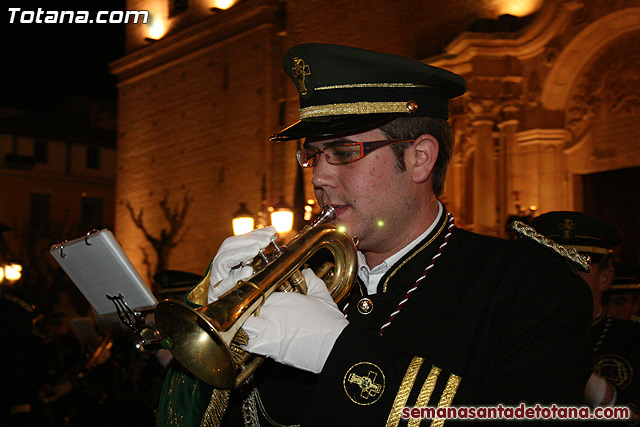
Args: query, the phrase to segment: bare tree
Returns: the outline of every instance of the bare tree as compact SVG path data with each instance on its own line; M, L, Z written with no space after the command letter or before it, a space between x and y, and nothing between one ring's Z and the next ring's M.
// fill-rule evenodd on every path
M166 269L168 262L170 253L172 249L182 242L189 228L182 230L185 224L185 220L186 214L193 200L185 193L182 204L173 207L169 206L169 192L165 190L165 196L159 203L165 218L167 220L169 227L160 229L160 237L155 237L143 222L143 209L141 208L137 213L129 201L124 202L136 227L142 231L145 237L155 251L157 261L155 267L152 267L149 256L144 247L140 247L144 255L144 264L147 265L149 282L153 283L152 279L155 274Z

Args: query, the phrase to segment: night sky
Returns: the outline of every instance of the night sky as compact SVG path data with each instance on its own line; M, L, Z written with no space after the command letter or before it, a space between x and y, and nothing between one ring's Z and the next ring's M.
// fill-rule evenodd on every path
M125 0L103 1L46 1L10 0L2 9L1 16L3 21L0 25L1 61L0 106L51 111L70 97L77 95L103 99L116 99L116 78L109 74L108 63L124 56L124 24L89 24L19 23L19 13L11 24L9 8L37 11L39 6L44 11L57 10L88 11L92 14L99 10L125 10Z

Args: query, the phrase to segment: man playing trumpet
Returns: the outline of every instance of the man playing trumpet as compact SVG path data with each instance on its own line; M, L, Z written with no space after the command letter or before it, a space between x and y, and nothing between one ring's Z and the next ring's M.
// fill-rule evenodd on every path
M222 425L391 426L408 423L402 419L403 407L542 404L580 405L593 362L589 331L592 306L588 287L574 274L562 258L530 240L507 241L474 234L457 228L453 217L439 200L453 149L453 137L447 121L449 100L462 95L467 87L463 77L407 58L342 46L318 44L293 46L283 57L284 69L299 91L301 120L271 137L273 141L305 140L297 156L300 166L314 169L312 181L318 202L336 210L336 225L358 239L358 279L344 305L336 306L322 281L310 270L303 271L308 287L307 295L279 292L269 296L256 315L242 325L248 336L247 351L268 357L268 362L256 372L253 383L232 393ZM212 302L252 273L251 260L269 245L275 230L267 228L225 240L211 266L208 302ZM160 418L170 413L161 407Z

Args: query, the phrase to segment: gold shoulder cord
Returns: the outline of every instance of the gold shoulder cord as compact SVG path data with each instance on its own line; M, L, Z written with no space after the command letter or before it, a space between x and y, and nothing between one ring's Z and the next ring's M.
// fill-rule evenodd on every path
M430 245L441 233L444 229L447 223L446 219L442 224L440 228L434 236L427 242L412 254L406 259L397 267L391 272L384 282L383 287L383 293L387 292L388 283L391 278L408 262L419 253L424 249Z
M553 251L557 254L564 258L566 262L584 272L590 272L590 262L589 257L581 254L575 249L566 247L554 241L539 233L532 227L520 221L514 221L507 226L518 236L526 238L535 242Z

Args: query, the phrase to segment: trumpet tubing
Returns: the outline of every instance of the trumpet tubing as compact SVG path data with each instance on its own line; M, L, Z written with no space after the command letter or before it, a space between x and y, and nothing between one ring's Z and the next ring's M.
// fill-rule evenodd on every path
M275 291L290 288L305 289L304 280L300 271L316 253L326 249L333 259L333 265L325 263L318 274L325 282L334 301L339 302L348 294L355 280L357 268L356 248L351 237L332 226L323 223L336 217L333 211L323 212L314 225L307 226L272 260L247 280L238 282L236 286L209 305L193 309L180 302L165 300L156 305L155 315L157 326L163 339L169 339L173 346L170 350L175 358L188 370L203 381L217 388L228 389L239 386L256 368L260 361L252 360L238 370L235 365L230 344L247 318L257 312L266 299Z

